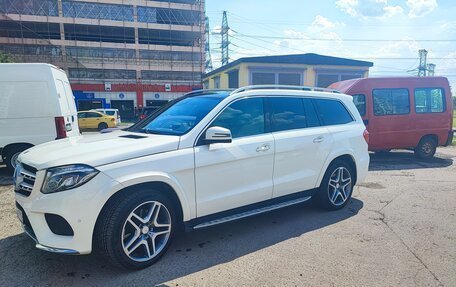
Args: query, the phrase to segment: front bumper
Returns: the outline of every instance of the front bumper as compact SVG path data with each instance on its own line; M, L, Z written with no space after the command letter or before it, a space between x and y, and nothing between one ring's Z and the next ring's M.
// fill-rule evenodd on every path
M99 214L106 201L109 199L118 183L101 172L89 182L78 188L62 192L51 194L42 194L40 190L45 175L45 171L38 171L36 175L36 181L29 196L25 196L16 192L17 209L22 213L22 223L24 231L36 242L36 248L47 251L64 254L88 254L92 252L92 241L95 225ZM48 225L45 218L45 213L55 214L62 217L67 221L74 231L74 236L65 236L54 234Z

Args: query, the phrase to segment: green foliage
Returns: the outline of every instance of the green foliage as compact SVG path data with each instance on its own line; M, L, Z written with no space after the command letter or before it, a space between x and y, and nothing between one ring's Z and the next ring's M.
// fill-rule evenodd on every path
M0 52L0 63L13 63L13 58L8 54L6 54L2 52Z

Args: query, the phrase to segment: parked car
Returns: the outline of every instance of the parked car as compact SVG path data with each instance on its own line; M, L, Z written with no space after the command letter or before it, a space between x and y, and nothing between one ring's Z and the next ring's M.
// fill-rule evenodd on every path
M18 155L25 150L35 145L55 140L79 135L79 130L76 121L77 112L71 88L67 77L64 71L54 66L47 64L0 64L0 154L3 161L11 172L14 171Z
M78 120L79 126L81 130L88 129L97 129L100 131L109 128L115 128L117 125L116 117L112 116L93 110L83 111L78 112Z
M336 89L344 93L352 95L354 101L365 123L370 134L369 151L387 151L391 149L413 149L418 158L427 159L434 157L437 146L445 146L451 144L453 136L453 118L452 97L449 85L448 79L443 77L389 77L387 78L372 78L348 80L332 84L330 88Z
M205 91L193 92L173 102L158 113L124 130L69 141L44 144L33 148L27 154L21 154L15 179L17 208L26 233L35 239L37 249L66 254L87 254L97 249L113 263L132 269L144 268L154 263L165 253L178 229L183 226L188 230L196 230L307 201L313 197L327 210L336 210L344 207L350 199L354 185L364 180L368 170L369 158L367 147L368 133L350 96L330 92L304 91L300 88L274 86L261 88L248 87L233 91ZM26 181L32 186L32 190L24 190L21 184Z
M115 117L118 125L122 124L121 123L121 119L120 114L118 109L110 109L106 108L106 109L99 108L95 110L103 113L107 115Z

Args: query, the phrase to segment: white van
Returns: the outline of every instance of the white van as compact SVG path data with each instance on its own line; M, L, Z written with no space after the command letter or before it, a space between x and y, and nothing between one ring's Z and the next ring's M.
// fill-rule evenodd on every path
M3 161L11 171L13 171L17 157L21 152L33 146L58 139L80 135L77 119L77 113L74 99L68 79L64 71L50 64L0 64L0 154Z

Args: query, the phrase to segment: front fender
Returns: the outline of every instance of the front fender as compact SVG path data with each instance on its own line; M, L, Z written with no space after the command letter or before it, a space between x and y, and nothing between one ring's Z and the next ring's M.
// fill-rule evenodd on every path
M169 174L164 173L160 172L141 172L143 173L129 174L126 176L120 178L116 178L118 185L114 188L115 192L110 195L112 196L117 192L125 188L140 184L154 182L159 182L167 184L173 189L179 200L182 208L183 218L184 222L189 220L195 218L196 214L196 210L195 206L194 201L190 200L185 193L183 188L176 178Z

